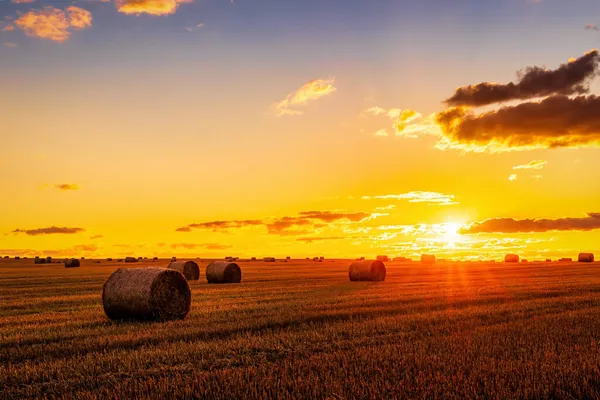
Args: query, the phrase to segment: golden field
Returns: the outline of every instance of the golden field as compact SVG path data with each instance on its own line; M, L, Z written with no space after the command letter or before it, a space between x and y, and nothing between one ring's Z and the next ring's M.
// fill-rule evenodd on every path
M112 322L105 316L101 302L102 285L115 269L133 264L84 260L80 268L66 269L62 264L34 265L32 260L1 259L0 270L0 398L117 398L299 398L349 399L354 398L600 398L600 264L567 263L439 263L428 266L415 262L388 262L386 282L349 282L348 275L349 260L254 262L241 262L242 284L233 285L208 285L204 273L208 261L202 259L200 281L191 281L192 309L185 320L165 323ZM133 267L168 266L168 260L140 262Z

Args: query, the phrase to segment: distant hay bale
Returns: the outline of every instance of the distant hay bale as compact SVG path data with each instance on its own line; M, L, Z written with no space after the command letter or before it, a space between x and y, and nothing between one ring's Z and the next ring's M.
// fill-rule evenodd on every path
M528 263L528 260L526 259L524 259L520 262L524 263Z
M221 261L214 261L209 264L206 269L206 278L209 283L240 283L242 278L242 273L240 268L238 264L233 262Z
M170 263L168 267L169 269L173 269L178 271L188 280L198 280L200 277L200 269L197 263L193 261L176 261Z
M106 261L110 261L109 262L114 260L111 258L107 258Z
M360 261L356 261L351 264L349 270L349 277L350 281L384 281L386 276L386 269L385 265L382 261L376 260L364 260Z
M561 262L571 262L573 261L572 258L562 258L557 261Z
M313 261L315 262L319 262L319 258L317 257L313 257Z
M74 258L70 258L72 259L65 259L64 262L64 266L67 268L71 268L80 267L80 261Z
M117 262L123 262L123 259L117 259Z
M385 262L389 262L389 257L386 255L378 255L376 258L377 261Z
M551 262L551 259L546 259L546 262Z
M519 256L515 254L506 254L505 257L505 263L518 263L519 261Z
M20 260L20 256L15 256L14 259L16 260Z
M421 263L424 264L435 264L436 260L436 256L435 255L427 254L422 254L421 257Z
M578 256L578 262L594 262L594 254L590 253L580 253Z
M277 260L273 257L265 257L262 259L266 262L274 262Z
M85 257L81 257L81 260L85 260Z
M256 261L256 257L251 257L250 261Z
M158 260L158 257L153 257L154 262L155 261Z
M34 259L34 264L46 264L47 262L48 261L44 258L40 258L38 257Z
M102 298L104 310L109 319L116 320L125 319L166 321L184 319L189 312L191 301L191 293L188 283L180 272L170 269L152 267L154 268L121 268L114 272L104 284Z
M141 257L136 258L139 260L137 261L141 261L144 259Z
M52 263L52 257L48 256L47 258L46 256L46 262L48 263Z
M171 260L171 262L173 262L177 261L177 258L176 257L172 257Z
M126 257L125 260L125 262L130 263L134 262L138 262L138 260L134 257Z

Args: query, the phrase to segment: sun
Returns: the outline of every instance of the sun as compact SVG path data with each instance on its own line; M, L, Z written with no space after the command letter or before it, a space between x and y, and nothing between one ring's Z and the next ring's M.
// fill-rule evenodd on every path
M448 223L444 224L443 231L443 236L445 240L448 244L453 245L460 237L461 236L459 232L462 226L463 225L459 223L455 223L451 222L452 223Z

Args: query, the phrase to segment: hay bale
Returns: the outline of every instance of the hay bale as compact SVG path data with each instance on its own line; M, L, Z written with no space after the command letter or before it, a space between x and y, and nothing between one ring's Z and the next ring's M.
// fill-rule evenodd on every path
M65 259L64 262L64 266L67 268L71 268L80 267L80 261L74 258L70 258L72 259Z
M48 263L52 263L52 257L48 256L47 258L46 256L46 262Z
M360 261L356 261L351 264L349 270L349 277L350 281L384 281L386 276L386 269L385 265L382 261L376 260L364 260Z
M594 262L594 254L592 253L580 253L578 256L578 262Z
M389 262L389 257L386 255L378 255L376 258L377 261L385 262Z
M546 259L546 262L551 262L551 259Z
M108 258L105 260L110 262L114 260L111 258Z
M424 264L435 264L436 260L436 256L435 255L427 254L422 254L421 257L421 263Z
M504 259L505 263L518 263L519 261L519 256L515 254L506 254Z
M277 260L273 257L265 257L262 259L266 262L274 262Z
M16 260L20 260L20 256L15 256L14 259Z
M233 262L219 261L215 261L210 263L207 267L206 272L206 278L209 283L240 283L242 276L241 270L238 264Z
M121 319L150 320L162 321L184 319L189 311L191 303L191 294L189 286L183 275L177 271L170 269L153 267L155 268L121 268L114 272L104 284L102 296L104 311L109 318L114 320Z
M572 258L562 258L557 261L561 262L571 262L573 261Z
M125 260L125 262L130 263L134 262L138 262L138 260L134 257L126 257Z
M172 257L171 260L171 262L176 262L177 260L177 258L176 257Z
M36 257L34 261L34 264L46 264L47 259L43 258Z
M198 280L200 277L200 269L197 263L193 261L176 261L169 264L168 268L173 269L178 271L188 280Z

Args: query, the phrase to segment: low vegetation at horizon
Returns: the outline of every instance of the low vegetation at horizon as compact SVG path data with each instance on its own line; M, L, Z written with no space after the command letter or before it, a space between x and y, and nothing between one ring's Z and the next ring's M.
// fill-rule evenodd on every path
M81 268L66 268L61 264L34 265L32 260L1 259L0 264L0 398L64 398L83 399L106 398L195 398L210 399L257 398L600 398L600 265L596 263L440 263L425 266L417 262L388 262L385 282L349 282L348 275L349 260L266 262L239 262L243 275L242 284L210 285L205 280L206 261L200 262L201 280L188 282L192 291L192 308L185 320L161 323L115 322L106 318L101 304L102 286L111 273L122 267L167 266L168 260L142 261L134 265L110 261L81 260Z

